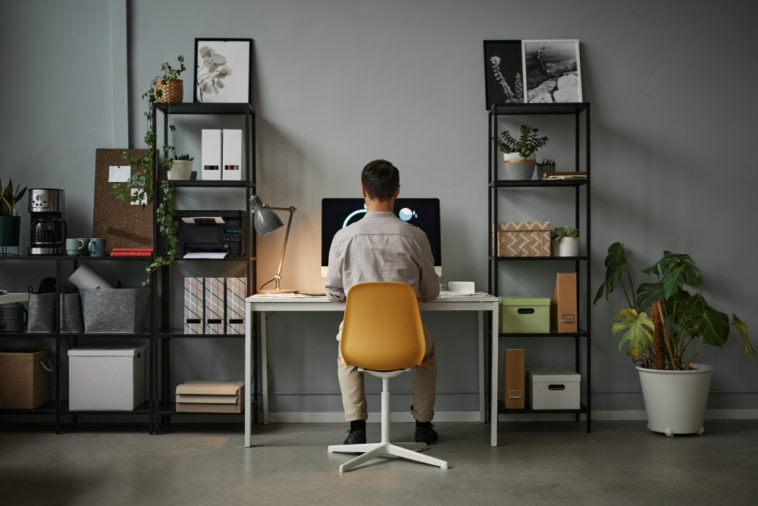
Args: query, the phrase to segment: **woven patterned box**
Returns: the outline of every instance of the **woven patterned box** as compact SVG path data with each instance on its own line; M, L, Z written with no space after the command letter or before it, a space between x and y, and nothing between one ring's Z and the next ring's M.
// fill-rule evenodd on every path
M498 256L515 257L550 256L550 237L551 225L549 221L528 221L524 222L499 222L497 227L498 231Z

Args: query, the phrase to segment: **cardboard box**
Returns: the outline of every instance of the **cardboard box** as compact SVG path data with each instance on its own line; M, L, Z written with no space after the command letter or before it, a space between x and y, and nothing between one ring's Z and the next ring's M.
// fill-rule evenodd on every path
M557 273L555 287L551 303L551 309L552 331L563 333L576 333L578 329L577 296L577 275L574 271L573 273Z
M242 129L223 129L222 134L222 157L223 163L222 180L241 180L244 169L243 136Z
M244 381L192 381L177 385L176 390L176 412L240 413L244 410L242 400L244 389Z
M506 349L505 353L503 379L503 402L506 409L524 409L526 397L525 386L526 381L524 364L525 356L525 349Z
M131 411L143 403L145 394L145 346L127 348L76 348L68 350L69 362L69 410L76 411L110 410L119 411Z
M500 321L500 332L509 333L542 334L541 333L550 333L550 299L545 297L505 296L499 297L500 307L499 315Z
M201 171L201 180L221 180L222 146L221 133L221 129L202 129L201 134L201 156L202 160Z
M580 409L580 384L581 378L579 374L571 370L555 369L536 369L528 371L528 381L531 407L536 410L545 409Z
M184 324L183 329L185 334L204 334L204 328L203 320L204 316L204 289L202 277L184 277L184 302L183 306Z
M177 385L176 390L176 394L187 395L241 395L239 393L244 386L244 382L241 380L237 381L190 381Z
M533 257L550 256L550 236L551 226L550 221L530 221L526 222L498 222L497 227L497 255L508 257Z
M49 372L44 369L43 364L50 368L48 349L26 348L20 348L11 350L0 350L0 409L33 409L47 402L48 398Z

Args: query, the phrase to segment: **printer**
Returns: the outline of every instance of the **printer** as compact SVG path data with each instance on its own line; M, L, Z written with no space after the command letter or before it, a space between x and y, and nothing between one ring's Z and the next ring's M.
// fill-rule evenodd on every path
M210 253L226 253L226 257L242 257L246 255L247 215L244 211L175 211L175 215L180 224L178 237L177 252L180 255Z

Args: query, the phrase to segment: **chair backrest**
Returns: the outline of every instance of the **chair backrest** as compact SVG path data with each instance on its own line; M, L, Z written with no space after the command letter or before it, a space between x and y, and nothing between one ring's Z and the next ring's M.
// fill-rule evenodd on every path
M341 354L347 364L364 369L382 371L404 369L421 364L425 353L425 338L415 290L409 284L398 282L365 282L356 284L351 287L347 296L340 345Z

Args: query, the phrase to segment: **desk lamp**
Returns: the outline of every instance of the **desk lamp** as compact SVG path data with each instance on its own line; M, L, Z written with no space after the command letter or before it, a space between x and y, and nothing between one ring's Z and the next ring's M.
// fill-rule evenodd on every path
M297 293L296 290L281 289L280 284L282 267L285 254L293 216L296 210L296 207L272 207L262 202L258 195L254 195L250 197L251 211L254 217L253 221L255 230L259 236L263 236L283 226L283 222L273 211L289 211L289 217L285 234L282 254L277 271L273 278L260 286L259 290L274 281L275 285L274 290L266 290L272 293Z

